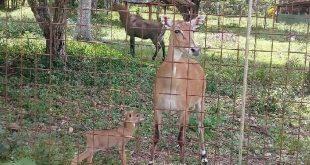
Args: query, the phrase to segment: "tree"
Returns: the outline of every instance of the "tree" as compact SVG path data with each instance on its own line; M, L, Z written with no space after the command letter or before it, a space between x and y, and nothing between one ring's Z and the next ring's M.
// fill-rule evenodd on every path
M80 0L79 3L78 18L76 26L76 32L75 37L77 40L81 40L81 39L89 41L92 40L91 29L91 14L92 0Z
M98 7L98 0L92 0L91 5L92 10L92 14L94 14L96 11Z
M27 0L22 0L21 6L24 6L26 1Z
M69 0L54 0L54 3L52 4L53 14L49 8L47 0L28 0L28 4L29 4L36 20L39 24L40 27L46 40L46 53L49 54L52 58L59 57L63 57L65 61L66 59L65 48L65 28L67 17L67 7Z
M4 8L5 6L5 1L4 0L0 0L0 8Z

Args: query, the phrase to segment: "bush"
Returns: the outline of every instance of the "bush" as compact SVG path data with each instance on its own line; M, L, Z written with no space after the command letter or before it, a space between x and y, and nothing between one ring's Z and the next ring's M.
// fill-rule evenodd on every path
M32 33L36 35L42 35L41 29L40 29L38 24L31 18L27 18L28 17L22 19L14 19L10 18L4 21L0 19L0 34L1 38L15 38L20 37L28 33Z

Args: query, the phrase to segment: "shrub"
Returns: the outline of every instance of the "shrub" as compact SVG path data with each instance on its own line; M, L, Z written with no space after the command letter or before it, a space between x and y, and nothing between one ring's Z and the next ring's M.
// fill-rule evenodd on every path
M3 22L0 18L0 36L2 36L8 38L15 38L20 37L26 34L27 33L33 33L37 35L42 35L42 33L37 23L31 18L28 18L26 17L22 19L14 19L10 18L4 21Z

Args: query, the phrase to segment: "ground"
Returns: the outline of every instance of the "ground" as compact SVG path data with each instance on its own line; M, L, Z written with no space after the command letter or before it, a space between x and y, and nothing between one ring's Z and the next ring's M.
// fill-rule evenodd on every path
M139 126L135 137L127 146L127 156L130 164L145 164L149 157L149 149L152 137L153 114L152 93L155 72L160 63L160 55L156 61L150 61L154 50L151 42L137 39L137 57L133 58L128 55L129 42L119 21L117 13L98 12L93 18L93 32L96 42L91 43L74 41L72 37L76 19L73 13L68 20L67 39L66 45L69 63L65 65L62 60L51 61L44 53L44 40L29 8L25 7L11 12L0 11L0 47L1 61L0 82L1 100L0 133L0 162L6 164L16 164L26 162L30 164L69 164L74 155L84 149L83 132L94 129L112 128L119 125L124 111L129 110L137 110L145 114L146 120ZM247 98L244 152L244 162L248 164L310 164L310 124L309 92L307 88L307 79L309 60L307 58L309 34L308 25L302 23L290 25L283 23L274 23L272 19L254 18L250 49L249 88ZM208 83L205 102L207 114L204 123L206 127L205 140L207 144L209 162L216 164L236 164L238 155L241 97L243 73L246 18L241 17L207 16L207 23L195 35L195 39L202 48L202 54L198 59L205 70ZM174 164L178 163L177 128L176 124L177 117L166 114L156 159L159 164ZM187 133L186 152L186 164L199 164L199 145L196 117L192 115ZM95 164L120 164L117 151L112 150L99 153L94 158ZM169 33L165 34L165 40L167 44ZM181 19L181 15L176 15L176 19ZM133 12L138 8L132 8Z

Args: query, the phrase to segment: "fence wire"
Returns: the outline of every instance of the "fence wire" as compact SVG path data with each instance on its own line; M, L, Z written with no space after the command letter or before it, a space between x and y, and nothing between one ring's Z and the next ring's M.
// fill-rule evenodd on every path
M93 140L87 141L94 146L96 134L101 140L107 137L95 131L121 127L129 112L134 111L144 115L144 120L136 126L135 134L131 135L121 131L117 134L108 135L107 144L111 144L121 136L131 137L125 148L128 164L144 164L149 163L154 130L154 106L153 95L157 71L162 63L163 53L159 50L156 59L152 60L155 50L154 43L135 37L135 56L131 55L130 37L125 32L126 25L122 25L118 11L112 11L113 3L94 4L80 8L77 1L55 1L55 3L32 1L25 2L13 1L0 2L0 158L0 164L30 164L45 165L71 164L73 158L87 150L85 135L88 133ZM203 122L205 131L204 136L207 152L207 157L210 164L238 164L238 158L240 131L240 122L244 121L244 137L242 151L242 164L310 164L310 121L309 94L310 90L309 33L309 4L299 1L294 3L286 2L267 4L256 4L253 8L253 22L249 50L248 77L248 90L245 101L246 109L243 120L241 113L247 17L247 4L236 4L224 2L211 2L202 0L196 9L199 14L206 16L205 22L194 34L194 42L201 47L200 55L194 59L204 68L206 83L203 105L206 113ZM179 114L167 108L168 113L163 113L159 140L155 154L154 164L176 164L180 163L178 138L179 128ZM181 4L168 4L154 2L149 4L139 4L127 3L127 9L132 13L159 23L160 16L164 14L175 20L182 20L188 16L178 10L188 11L187 7L175 7ZM200 143L197 117L200 114L190 108L190 115L185 135L185 164L201 164ZM93 158L93 164L121 164L118 147L111 147L96 153ZM163 38L168 56L170 30L166 30ZM151 29L147 25L144 29L134 28L146 35ZM41 12L48 12L40 21L35 15ZM38 7L31 10L31 2Z

